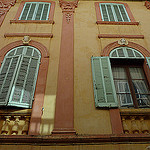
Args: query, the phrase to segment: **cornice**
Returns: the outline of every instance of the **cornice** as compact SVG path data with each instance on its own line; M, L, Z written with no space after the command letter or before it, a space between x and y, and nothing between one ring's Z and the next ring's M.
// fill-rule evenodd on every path
M78 5L78 1L80 0L70 1L59 0L60 7L62 8L62 12L74 12L75 11L75 7L76 9Z

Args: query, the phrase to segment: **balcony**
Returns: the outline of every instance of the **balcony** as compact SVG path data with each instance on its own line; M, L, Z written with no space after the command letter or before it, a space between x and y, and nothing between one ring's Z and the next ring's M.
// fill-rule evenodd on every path
M6 110L7 109L3 110L0 110L0 134L3 135L27 135L28 133L29 125L31 114L31 110L23 109L25 110L16 110L12 109Z
M150 109L120 109L120 112L122 121L123 129L125 134L149 134L150 132Z

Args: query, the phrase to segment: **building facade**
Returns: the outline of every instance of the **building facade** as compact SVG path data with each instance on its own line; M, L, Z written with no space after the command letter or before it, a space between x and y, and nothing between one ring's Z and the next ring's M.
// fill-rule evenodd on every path
M146 150L150 149L150 48L150 30L149 26L150 10L150 1L83 1L65 1L61 0L57 1L43 0L0 0L0 60L1 64L0 77L0 150L7 149L13 149L17 150L30 149L45 150L49 149L88 150L104 150L108 149L115 150Z

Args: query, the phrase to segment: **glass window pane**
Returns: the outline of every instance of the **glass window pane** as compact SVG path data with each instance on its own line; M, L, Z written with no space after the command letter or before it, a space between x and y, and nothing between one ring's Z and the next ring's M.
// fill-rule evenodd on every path
M122 79L127 79L126 73L124 68L118 67L112 67L113 78Z
M133 68L132 66L130 69L129 67L130 74L132 79L145 79L144 72L143 74L143 69L140 67L135 67Z

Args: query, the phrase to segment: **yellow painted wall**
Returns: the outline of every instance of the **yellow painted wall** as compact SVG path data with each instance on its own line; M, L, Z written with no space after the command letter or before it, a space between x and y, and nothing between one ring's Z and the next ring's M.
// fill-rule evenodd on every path
M110 121L109 110L103 110L95 108L94 99L92 78L91 61L91 56L100 56L101 51L104 47L113 42L119 40L118 38L112 39L98 39L98 34L125 34L129 35L131 34L135 35L138 34L146 36L144 39L126 39L128 40L137 43L150 50L150 30L149 26L150 22L150 11L144 6L144 2L133 2L127 1L128 4L136 20L140 22L139 26L135 25L96 25L96 15L94 1L79 1L78 8L75 9L74 18L74 123L75 129L78 134L112 134ZM41 131L41 135L46 135L50 134L53 128L54 124L54 117L56 96L57 84L57 79L59 59L60 47L61 36L62 22L62 14L60 6L58 1L54 1L56 2L54 14L54 18L55 24L46 24L24 23L10 24L10 20L12 20L15 16L18 8L20 4L21 0L17 0L17 3L10 10L7 14L5 19L0 29L0 49L8 44L23 39L20 37L10 37L4 38L4 33L53 33L54 37L52 39L48 38L31 38L31 39L39 42L46 46L50 54L50 59L45 96L43 108L44 110L42 118Z
M148 50L150 50L150 44L148 43L150 40L150 30L149 26L150 22L150 13L144 5L144 2L127 2L131 10L136 21L138 21L141 23L137 26L138 25L96 25L96 13L95 8L94 1L79 1L78 7L75 11L75 21L74 30L75 34L74 47L75 47L74 52L75 56L74 62L75 66L74 69L75 71L74 76L74 92L75 98L74 96L75 112L75 129L78 134L111 134L111 128L109 112L110 111L106 110L96 109L94 104L93 87L92 79L91 60L90 61L91 56L100 56L102 49L106 46L111 43L120 40L117 38L104 38L98 39L98 34L112 34L135 35L144 35L145 39L126 39L129 41L134 42L144 47Z
M56 96L57 78L58 70L59 58L60 46L61 34L62 20L62 16L61 9L60 9L58 1L57 2L56 0L54 17L55 23L54 25L50 24L46 24L28 23L14 23L10 24L10 20L13 20L16 14L19 7L20 3L23 0L18 0L15 6L11 7L11 8L7 14L3 23L1 27L0 28L0 49L2 48L8 44L23 39L23 37L8 37L4 38L4 34L7 33L53 33L53 38L51 38L31 37L31 40L37 41L44 45L47 49L50 55L50 59L47 77L47 82L45 94L43 109L44 108L42 119L41 130L41 134L44 135L50 134L53 128L54 124L54 118L55 104Z

